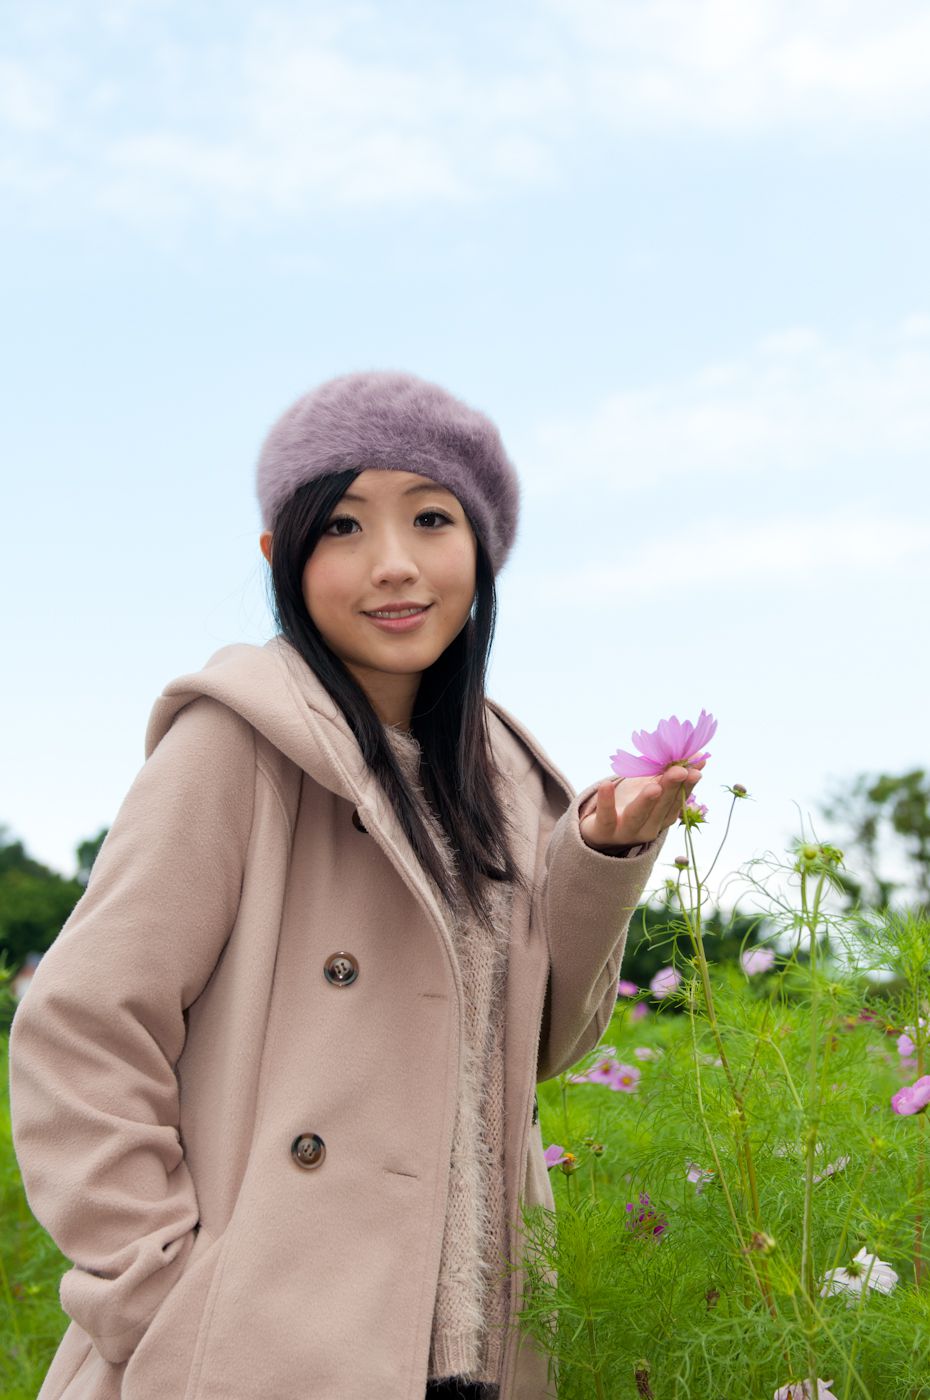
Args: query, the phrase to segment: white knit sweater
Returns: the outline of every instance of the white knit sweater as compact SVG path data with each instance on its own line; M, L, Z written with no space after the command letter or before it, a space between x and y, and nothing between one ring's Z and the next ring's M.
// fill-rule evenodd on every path
M510 1282L507 1266L507 1226L504 1190L504 1011L513 886L506 882L488 881L492 910L493 933L481 927L460 892L452 908L442 900L458 958L465 1000L464 1065L453 1137L449 1193L434 1314L428 1373L430 1380L451 1377L490 1384L489 1397L497 1393L509 1310ZM387 735L450 874L456 875L455 853L424 794L419 775L421 751L415 738L398 726L386 726ZM506 775L498 775L502 794L506 798Z

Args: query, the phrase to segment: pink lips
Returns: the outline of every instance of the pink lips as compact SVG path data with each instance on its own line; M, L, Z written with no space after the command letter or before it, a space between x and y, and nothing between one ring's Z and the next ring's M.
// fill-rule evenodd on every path
M428 606L418 613L410 616L390 619L386 618L375 617L368 613L365 614L373 624L388 632L408 632L421 625L432 604Z

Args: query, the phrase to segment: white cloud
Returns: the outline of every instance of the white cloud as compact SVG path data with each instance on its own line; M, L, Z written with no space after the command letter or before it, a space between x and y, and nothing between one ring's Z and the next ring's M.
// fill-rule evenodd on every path
M921 523L904 516L878 517L838 510L822 516L797 515L753 525L739 520L690 523L686 529L662 529L661 540L653 538L624 551L622 563L596 563L562 571L548 569L531 577L524 576L509 585L515 596L537 608L542 601L564 606L575 604L614 606L618 601L635 597L638 603L700 584L702 592L717 585L806 586L835 582L853 569L857 576L911 567L915 557L921 567L930 557L930 522ZM662 569L656 569L656 557L661 551Z
M587 85L593 106L603 118L622 128L638 121L667 127L724 130L738 133L774 127L886 128L926 119L930 109L930 13L920 0L880 8L863 0L750 0L653 0L649 3L618 3L614 0L548 0L549 7L575 35L580 50L591 57Z
M5 126L22 133L42 132L52 127L58 117L55 89L47 78L31 69L27 64L0 58L0 127Z
M710 365L682 377L612 393L580 415L545 419L514 455L523 471L528 496L547 497L561 491L567 462L576 482L594 483L602 494L636 496L664 482L775 472L787 478L821 474L827 469L880 474L888 460L927 460L930 437L930 317L914 313L886 332L863 332L831 344L809 327L790 327L762 338L743 359Z
M810 0L804 5L765 0L550 0L519 20L504 8L420 6L414 34L403 5L394 18L378 5L237 7L224 10L225 23L191 35L174 4L113 0L89 14L80 6L24 13L0 70L0 124L9 131L0 180L60 221L62 207L105 209L139 221L212 209L243 222L318 206L477 201L500 188L553 184L569 167L580 145L651 130L681 138L705 130L740 138L768 129L802 130L849 144L856 132L907 131L930 116L930 11L914 0L881 10L860 0Z

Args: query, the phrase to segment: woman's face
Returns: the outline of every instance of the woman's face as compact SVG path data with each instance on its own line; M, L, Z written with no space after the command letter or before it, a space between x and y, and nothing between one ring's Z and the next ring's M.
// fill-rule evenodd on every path
M368 695L383 722L408 727L421 675L457 636L468 619L475 596L477 548L474 533L455 494L426 477L409 472L369 469L358 475L333 510L321 536L303 570L302 589L308 612L328 646L338 655ZM425 605L426 611L405 631L382 626L368 614L398 605Z

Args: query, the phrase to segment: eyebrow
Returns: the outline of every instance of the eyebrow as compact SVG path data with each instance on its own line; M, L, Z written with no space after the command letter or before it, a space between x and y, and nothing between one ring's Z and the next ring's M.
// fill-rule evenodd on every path
M451 495L455 494L446 488L434 483L426 484L414 484L413 486L406 488L402 494L406 496L416 493L432 492L436 491ZM357 501L361 503L366 503L368 499L356 493L346 491L341 499L346 500Z

